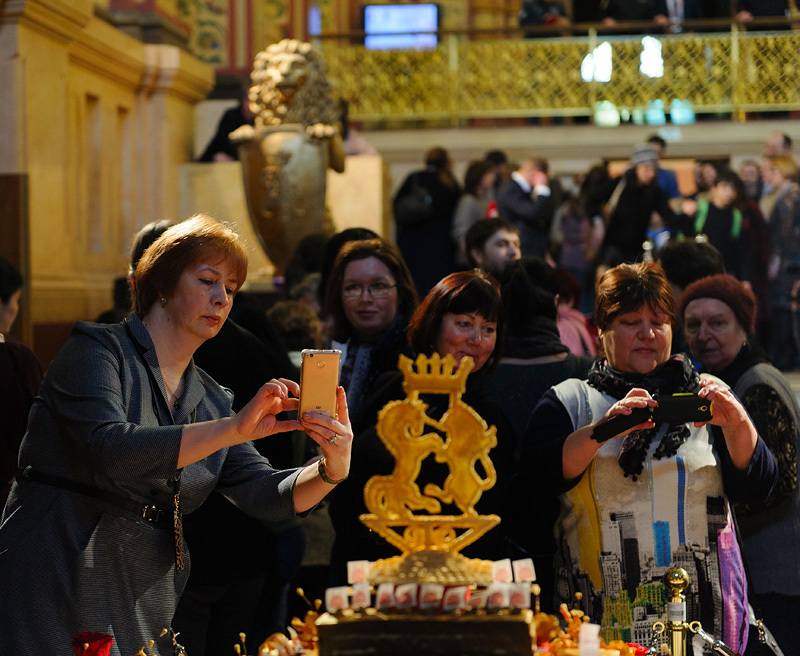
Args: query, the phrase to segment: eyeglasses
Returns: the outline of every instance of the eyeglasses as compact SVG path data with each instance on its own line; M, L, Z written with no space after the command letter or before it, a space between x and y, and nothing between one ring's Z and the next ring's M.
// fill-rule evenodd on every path
M398 286L394 284L391 285L379 282L366 286L355 284L350 284L343 287L342 294L343 298L351 299L360 298L365 290L373 298L383 298L388 296L391 290Z

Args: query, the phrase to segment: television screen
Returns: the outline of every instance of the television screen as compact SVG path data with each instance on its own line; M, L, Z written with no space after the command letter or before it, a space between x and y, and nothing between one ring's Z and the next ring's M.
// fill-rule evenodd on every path
M364 6L364 16L365 46L370 49L435 49L437 45L437 36L435 32L439 26L439 7L435 4L404 4L368 5ZM427 34L413 32L432 32Z

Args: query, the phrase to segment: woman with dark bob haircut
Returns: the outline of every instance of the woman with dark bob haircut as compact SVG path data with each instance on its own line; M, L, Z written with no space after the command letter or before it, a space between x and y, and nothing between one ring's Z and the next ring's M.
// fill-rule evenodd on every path
M477 513L504 515L516 439L513 429L501 409L488 392L486 372L497 360L497 343L501 337L502 308L497 283L484 272L471 271L453 273L435 285L418 307L409 325L409 341L417 354L453 356L458 363L465 357L471 357L475 365L467 380L467 389L461 400L473 408L488 424L497 428L497 445L489 452L497 477L497 484L483 494L476 506ZM359 414L351 476L331 497L330 513L336 533L331 562L332 583L346 584L346 562L354 560L374 560L398 555L397 550L362 524L358 517L367 511L363 497L364 486L371 476L392 474L395 461L378 436L376 426L379 411L389 402L405 398L402 373L396 369L380 377ZM505 557L503 523L463 550L464 555L492 560ZM422 490L427 482L441 486L449 471L430 457L424 461L417 483ZM419 396L428 405L427 416L440 418L449 406L448 394L423 394ZM458 514L455 506L443 505L443 514Z
M332 322L329 329L330 347L342 349L342 365L340 381L346 392L351 415L355 416L375 381L382 373L395 369L399 353L410 355L406 334L407 323L417 304L417 297L413 281L400 252L391 242L381 238L347 242L341 249L337 256L328 281L325 297L325 312Z
M571 602L573 591L583 590L582 611L599 620L605 640L631 629L635 606L648 605L647 622L667 621L667 604L644 601L668 596L662 576L671 566L687 569L690 583L686 596L697 601L689 605L687 621L702 621L704 628L739 653L744 653L748 632L747 602L742 561L731 516L730 501L757 502L767 497L776 479L776 462L736 396L716 378L699 376L687 355L670 355L675 304L670 286L660 265L640 263L619 265L607 271L598 281L595 311L601 356L594 362L586 380L568 379L547 391L532 414L521 448L519 473L530 482L520 502L535 505L542 494L558 494L561 510L556 524L555 605ZM678 411L670 420L656 424L649 418L628 428L604 423L615 417L630 415L634 409L655 407L659 399L677 394L685 395L696 404L712 406L713 416L708 422L694 422Z
M453 273L443 279L426 295L409 323L408 335L412 350L429 356L436 352L443 356L447 354L449 344L445 330L449 326L447 316L468 315L481 318L489 325L494 324L492 348L485 355L476 348L470 348L477 341L467 339L466 346L459 345L458 349L452 352L458 363L464 355L472 356L475 363L473 374L485 366L485 372L491 371L497 364L503 346L503 314L498 283L488 274L476 270Z
M182 514L194 511L217 491L246 513L264 521L279 521L306 514L348 474L352 436L343 388L337 390L337 418L308 413L297 420L278 420L278 413L298 408L299 385L283 378L266 382L238 413L233 414L231 394L194 364L193 353L222 329L247 272L247 255L237 233L207 216L197 215L166 230L144 253L133 274L133 313L115 325L79 322L49 368L31 410L27 430L19 451L19 470L0 523L0 580L17 595L0 595L0 612L5 626L0 633L0 653L62 653L75 635L87 630L111 635L113 656L134 654L170 624L189 575L190 559L183 535ZM304 430L320 447L324 457L305 467L279 471L257 452L251 440L294 429ZM59 613L40 612L43 594ZM172 652L168 636L159 642L159 653Z

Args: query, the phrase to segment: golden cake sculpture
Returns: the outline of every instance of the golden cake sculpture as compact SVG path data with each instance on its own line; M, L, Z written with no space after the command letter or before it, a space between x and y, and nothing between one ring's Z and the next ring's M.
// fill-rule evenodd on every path
M465 357L457 367L453 356L420 356L414 361L401 355L398 365L404 376L405 399L388 403L378 414L377 432L396 462L390 476L373 476L363 489L368 513L360 517L365 524L402 551L402 555L378 561L365 570L361 561L353 563L352 587L329 588L326 592L327 613L320 613L321 600L313 604L298 590L311 609L303 620L294 618L287 634L274 634L259 647L258 656L293 656L300 653L312 656L407 656L416 653L434 656L533 656L539 645L553 656L578 656L578 635L588 619L581 610L560 609L568 631L562 631L558 617L540 612L532 562L515 561L511 572L504 573L505 561L495 562L466 558L458 552L501 522L497 515L479 515L474 508L483 493L496 483L496 472L488 454L497 443L496 431L461 399L474 361ZM421 490L417 482L424 459L432 457L449 469L440 485L428 484ZM448 407L439 419L427 415L428 405L419 395L448 395ZM620 648L599 651L600 656L637 656L622 643ZM444 503L456 507L461 514L440 515ZM244 634L235 652L244 655ZM537 599L530 609L532 593Z
M415 361L400 355L398 367L403 372L406 398L388 403L378 414L377 433L396 462L390 476L374 475L363 489L367 513L359 519L403 553L371 564L365 583L352 585L353 607L323 614L316 622L319 656L356 656L369 653L384 656L404 656L414 652L434 656L484 656L489 653L501 656L532 655L536 637L530 602L531 582L520 584L524 590L515 603L509 596L504 605L494 602L489 591L493 585L493 562L467 558L458 552L501 522L497 515L479 515L474 508L483 493L496 483L496 472L488 453L497 444L496 427L489 427L477 412L461 400L474 361L464 357L457 367L454 357L435 354L429 358L421 355ZM424 460L431 457L449 469L441 485L428 483L422 490L417 482ZM427 415L428 406L420 395L447 395L449 404L440 418ZM364 593L365 604L358 602L357 586L376 586L374 607L369 605L370 592ZM460 514L441 514L444 503L457 508Z
M496 427L489 427L479 414L462 400L468 376L474 365L471 358L464 357L458 366L451 354L443 358L435 354L429 358L421 354L415 361L400 355L398 366L403 374L406 399L388 403L378 414L377 433L396 461L392 475L371 477L364 489L365 504L370 513L360 516L361 521L402 552L401 556L377 561L370 570L370 583L403 582L488 585L492 580L492 562L465 558L459 552L500 522L498 515L478 515L474 507L484 491L496 484L496 473L488 452L497 444ZM449 473L441 487L429 483L422 491L416 482L423 461L432 454L439 463L448 465ZM445 394L449 396L449 405L443 416L437 420L426 415L427 406L419 394ZM442 503L453 504L461 511L461 515L441 515ZM475 467L479 462L483 471L482 475Z

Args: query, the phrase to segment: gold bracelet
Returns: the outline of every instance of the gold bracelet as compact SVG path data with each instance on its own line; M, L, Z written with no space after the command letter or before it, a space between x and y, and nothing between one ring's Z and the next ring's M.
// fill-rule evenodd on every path
M338 480L334 480L330 478L327 474L324 463L325 461L324 457L318 461L318 472L322 480L326 483L332 485L337 485L341 483L347 479L349 475L346 475L342 478Z

